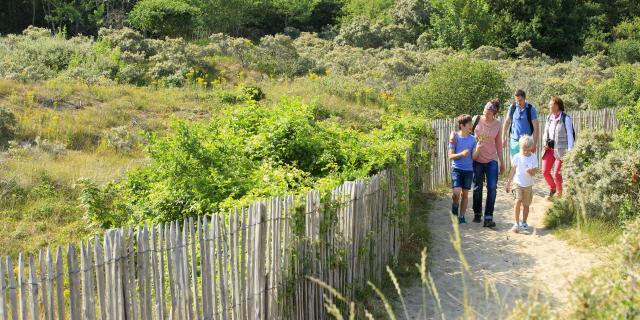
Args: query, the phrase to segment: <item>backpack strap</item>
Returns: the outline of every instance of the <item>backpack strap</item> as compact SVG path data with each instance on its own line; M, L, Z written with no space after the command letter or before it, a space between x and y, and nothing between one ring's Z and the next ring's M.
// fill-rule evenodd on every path
M514 102L513 104L511 104L508 111L509 117L509 118L511 121L511 123L509 127L509 138L511 135L513 124L513 114L514 116L516 106Z
M475 130L480 120L481 116L482 115L477 115L475 116L474 117L474 118L472 130L471 134L474 134L475 132Z
M533 136L534 128L532 120L532 110L533 106L532 105L527 103L525 106L525 108L527 112L527 117L530 127ZM527 107L528 105L528 109Z
M564 127L565 125L565 130L567 130L566 123L566 118L569 116L564 112L562 112L561 115L561 122L562 120ZM572 122L572 133L574 141L575 141L576 137L575 132L575 126ZM569 134L568 130L567 133L568 134Z

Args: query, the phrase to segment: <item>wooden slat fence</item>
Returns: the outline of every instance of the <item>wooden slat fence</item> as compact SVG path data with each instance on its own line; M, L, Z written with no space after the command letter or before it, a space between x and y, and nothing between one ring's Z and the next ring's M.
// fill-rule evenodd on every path
M449 183L450 179L450 161L448 158L448 144L450 132L457 130L453 119L445 119L441 120L436 120L431 123L431 127L434 131L435 137L435 142L434 151L432 154L430 181L428 184L432 188L439 185L445 185ZM592 110L572 112L568 112L573 121L578 140L581 130L595 130L600 129L611 133L618 125L615 109L602 109L600 110ZM538 141L543 142L543 132L547 117L547 113L538 113L539 124ZM503 157L508 171L510 165L510 157L508 147L503 148ZM541 161L543 147L542 143L538 143L537 156ZM498 120L503 120L499 116Z
M139 227L107 230L103 236L62 247L41 250L37 256L21 254L17 259L6 257L0 260L0 319L223 319L326 319L323 297L327 292L307 279L308 275L321 279L352 299L357 289L365 287L367 279L380 284L387 265L397 258L400 246L400 232L397 212L401 197L396 187L398 183L389 170L364 181L346 182L323 199L317 190L297 198L291 195L260 201L246 208L239 208L225 214Z

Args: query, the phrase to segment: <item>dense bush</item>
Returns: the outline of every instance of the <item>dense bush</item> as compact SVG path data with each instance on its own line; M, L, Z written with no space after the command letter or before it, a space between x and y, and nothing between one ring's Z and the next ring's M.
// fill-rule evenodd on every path
M195 24L199 11L197 7L191 6L188 2L180 0L143 0L137 2L134 8L129 14L129 21L132 26L158 37L163 37L167 36L172 37L188 36L190 32Z
M135 223L148 220L165 221L216 211L238 203L241 199L248 200L312 188L330 187L349 179L365 178L390 166L403 165L406 154L418 136L426 134L424 124L425 119L420 117L386 116L382 119L382 126L367 132L346 128L319 110L317 104L307 105L295 99L282 99L276 106L268 107L251 100L244 105L229 107L219 116L206 123L175 122L173 135L162 138L150 136L148 151L151 162L148 166L130 173L127 181L123 183L117 197L110 196L113 202L108 205L122 219ZM100 197L94 196L86 203L100 203ZM94 194L96 190L88 188L87 194Z
M496 97L504 101L509 95L503 74L489 62L475 61L468 59L457 59L453 58L435 67L433 71L429 73L425 82L411 88L403 99L402 104L408 109L422 113L434 118L451 118L463 113L472 114L479 114L486 102Z
M617 67L613 68L613 77L602 82L591 85L590 90L587 94L588 103L590 107L598 108L631 106L635 104L640 97L640 66L634 65L622 65Z
M636 104L619 109L616 115L618 122L618 127L615 133L615 142L618 147L626 149L640 150L640 99Z
M601 217L616 220L627 220L636 216L640 211L640 204L637 200L640 196L640 184L637 177L640 170L640 150L622 149L614 149L612 135L601 133L583 132L575 147L565 158L563 169L566 194L575 199L582 215L589 217Z

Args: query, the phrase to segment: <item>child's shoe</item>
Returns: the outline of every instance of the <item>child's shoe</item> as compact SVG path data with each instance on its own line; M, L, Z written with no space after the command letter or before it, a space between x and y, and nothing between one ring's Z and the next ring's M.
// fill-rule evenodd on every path
M528 232L528 224L525 222L524 221L521 225L521 230L527 232Z
M512 232L517 233L519 232L520 226L519 227L518 223L514 223L514 224L511 229Z
M459 224L466 224L466 221L464 216L459 216L458 219Z

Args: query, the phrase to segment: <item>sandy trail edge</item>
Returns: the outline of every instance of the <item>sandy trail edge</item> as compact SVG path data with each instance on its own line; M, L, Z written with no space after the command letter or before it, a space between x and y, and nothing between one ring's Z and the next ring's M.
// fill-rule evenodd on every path
M502 183L499 184L494 216L497 226L494 230L483 228L482 224L471 222L473 211L469 208L466 215L468 223L460 227L460 233L464 255L470 267L473 283L468 285L469 291L469 299L475 318L497 319L503 318L514 305L515 301L534 295L542 301L546 301L556 306L566 303L571 290L571 284L578 275L584 274L605 261L605 254L598 254L571 246L551 234L543 225L543 217L551 203L543 198L548 187L540 180L534 187L534 197L529 218L530 230L528 234L517 234L509 231L514 221L512 207L514 198L505 192ZM429 226L431 233L431 247L428 252L429 267L439 292L445 319L458 319L464 315L462 283L459 258L450 240L453 230L450 219L450 197L442 197L436 200L429 216ZM434 301L429 294L425 312L422 286L416 282L410 287L402 289L410 319L439 319L440 315L436 313ZM495 299L495 294L487 301L485 283L493 283L500 299ZM401 303L397 302L395 308L398 319L404 319ZM468 199L471 206L472 198L471 192Z

